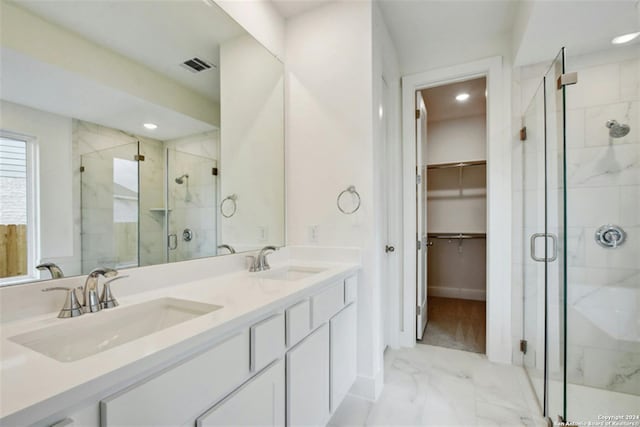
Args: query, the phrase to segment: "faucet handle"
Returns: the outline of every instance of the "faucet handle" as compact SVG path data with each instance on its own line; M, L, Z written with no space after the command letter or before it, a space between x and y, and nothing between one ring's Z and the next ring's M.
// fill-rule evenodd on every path
M254 272L258 271L257 268L257 260L256 256L250 255L246 255L245 258L247 266L248 264L249 272Z
M106 309L111 308L117 307L119 304L116 299L113 295L110 288L110 284L114 281L130 277L127 275L123 275L125 276L120 276L112 278L103 284L103 289L100 301L102 305L102 308Z
M82 307L79 302L76 294L76 288L70 288L66 287L51 287L43 289L42 288L42 292L56 291L58 290L67 291L67 295L63 307L58 315L59 318L65 318L76 317L82 315L83 311ZM77 288L78 290L83 288Z

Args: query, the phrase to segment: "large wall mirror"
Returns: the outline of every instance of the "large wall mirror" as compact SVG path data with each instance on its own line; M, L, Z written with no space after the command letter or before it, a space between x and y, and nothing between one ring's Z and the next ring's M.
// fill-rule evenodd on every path
M16 1L0 0L1 31L0 120L0 284L13 284L49 278L58 271L45 265L55 263L65 276L85 274L99 265L122 269L253 250L267 245L284 246L284 93L283 64L214 3L207 0L153 1L74 0Z

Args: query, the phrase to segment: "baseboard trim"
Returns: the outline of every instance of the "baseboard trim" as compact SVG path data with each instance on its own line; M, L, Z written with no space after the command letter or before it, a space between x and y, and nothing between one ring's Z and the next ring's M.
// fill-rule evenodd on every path
M461 299L482 301L486 301L486 290L469 289L461 288L439 287L435 286L433 287L428 287L427 294L428 296L450 298L456 298Z
M382 368L375 377L357 376L356 380L350 390L348 394L356 397L370 401L376 401L382 392L384 385L384 373Z

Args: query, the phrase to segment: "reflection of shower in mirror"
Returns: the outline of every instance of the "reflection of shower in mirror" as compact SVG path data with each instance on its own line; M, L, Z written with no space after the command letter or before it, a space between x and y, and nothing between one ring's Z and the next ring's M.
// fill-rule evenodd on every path
M182 184L187 180L187 184L188 184L188 180L189 176L188 174L183 174L182 176L175 178L175 181L176 183L181 185Z
M191 200L191 195L189 189L189 183L188 178L189 180L189 174L184 174L179 177L175 178L175 182L179 185L181 185L186 182L186 187L185 202L190 202Z

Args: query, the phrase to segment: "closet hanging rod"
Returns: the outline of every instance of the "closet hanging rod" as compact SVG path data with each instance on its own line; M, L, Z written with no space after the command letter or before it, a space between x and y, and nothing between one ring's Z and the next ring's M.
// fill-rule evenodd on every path
M427 169L436 169L457 168L475 166L486 165L486 160L479 160L477 161L473 161L457 162L449 163L433 164L427 165Z
M432 234L428 234L427 237L433 239L445 239L449 240L456 239L482 239L486 238L486 234L482 233L465 233L467 234L459 233L436 233Z

